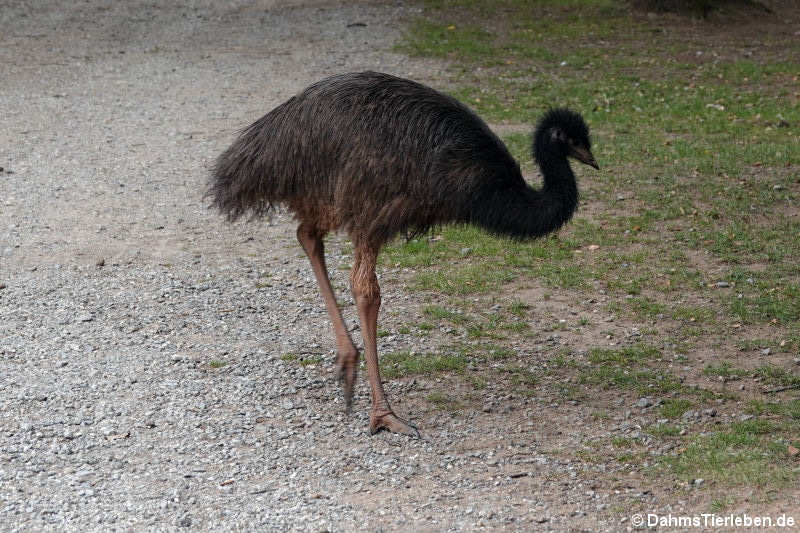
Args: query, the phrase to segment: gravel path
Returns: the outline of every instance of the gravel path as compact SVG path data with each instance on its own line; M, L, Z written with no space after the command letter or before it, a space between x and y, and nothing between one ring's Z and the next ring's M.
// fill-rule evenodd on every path
M538 400L515 400L513 409L449 413L431 409L423 398L442 378L392 380L386 388L398 411L418 423L428 440L419 441L389 434L367 436L368 387L360 380L353 416L344 416L339 388L330 375L334 347L330 327L308 264L294 238L294 224L283 214L266 223L229 225L205 208L202 193L210 160L232 140L233 132L313 81L336 72L371 68L428 81L439 67L390 52L404 17L414 14L400 2L248 2L118 2L91 0L62 7L60 2L0 2L0 291L0 531L196 530L426 530L602 528L592 514L608 505L585 475L592 468L539 452L547 434L580 441L581 410L560 409L560 420L537 421ZM420 303L397 284L384 283L384 320L418 314ZM333 281L347 304L347 241L334 236L328 248ZM391 350L426 342L407 336L384 337L380 350ZM323 357L322 363L303 366L282 356ZM489 387L486 402L500 402L506 397ZM354 324L353 307L345 308L348 323Z

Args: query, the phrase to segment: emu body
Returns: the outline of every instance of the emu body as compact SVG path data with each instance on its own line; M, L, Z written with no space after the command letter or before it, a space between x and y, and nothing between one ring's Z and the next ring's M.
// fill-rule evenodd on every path
M355 249L350 281L361 324L368 375L372 394L371 433L383 429L419 436L417 429L394 414L384 393L379 374L376 335L380 291L375 273L376 260L381 247L398 233L421 234L433 226L449 223L473 223L495 234L522 239L536 238L558 229L570 219L578 204L578 191L567 155L597 168L591 153L587 128L580 115L564 109L551 110L535 130L533 151L544 176L542 189L529 188L508 149L475 114L457 100L413 81L375 72L334 75L307 88L244 129L236 141L217 159L209 190L213 204L232 221L243 215L261 216L280 204L288 208L299 222L297 237L311 263L337 337L337 373L343 384L346 405L350 409L359 356L336 302L325 264L323 238L329 231L347 231Z

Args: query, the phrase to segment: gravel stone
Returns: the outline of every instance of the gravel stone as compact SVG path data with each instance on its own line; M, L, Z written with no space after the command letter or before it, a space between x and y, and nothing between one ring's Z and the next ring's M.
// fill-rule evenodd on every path
M651 398L644 397L639 399L636 403L636 407L641 408L645 408L649 407L653 405L653 402Z

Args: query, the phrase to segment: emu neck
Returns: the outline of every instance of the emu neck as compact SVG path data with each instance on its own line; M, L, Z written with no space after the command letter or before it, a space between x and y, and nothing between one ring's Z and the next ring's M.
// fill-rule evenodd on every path
M569 198L574 196L577 202L577 186L574 174L569 163L568 159L564 156L552 154L539 155L539 165L543 178L543 186L542 193L545 194L551 193L560 195L567 194Z
M578 201L578 192L575 177L565 157L549 156L538 159L543 176L543 188L536 189L524 184L521 179L517 183L499 187L495 185L486 191L474 202L470 221L493 233L520 239L530 239L540 237L557 230L571 218L577 207Z

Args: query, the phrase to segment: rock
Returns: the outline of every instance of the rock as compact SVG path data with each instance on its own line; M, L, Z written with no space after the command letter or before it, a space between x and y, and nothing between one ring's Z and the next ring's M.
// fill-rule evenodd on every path
M284 398L281 402L281 407L284 409L289 410L294 408L294 404L293 403L290 399L286 398Z
M85 482L89 480L93 475L94 474L91 470L85 469L78 471L75 475L76 479L81 482Z
M643 408L647 408L654 404L653 403L651 399L646 397L644 397L639 399L636 403L636 407Z
M715 287L720 288L726 288L730 287L730 283L726 281L720 281L715 283Z

